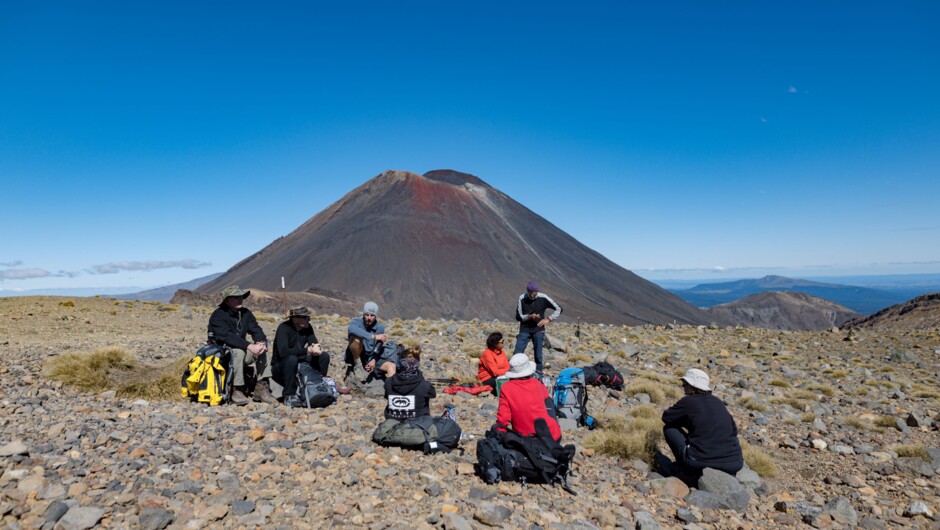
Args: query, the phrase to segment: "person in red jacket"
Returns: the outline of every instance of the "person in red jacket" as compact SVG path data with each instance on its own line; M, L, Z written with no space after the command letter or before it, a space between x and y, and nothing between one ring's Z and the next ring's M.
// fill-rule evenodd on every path
M478 378L482 385L487 385L492 387L495 394L496 384L496 378L505 375L509 369L509 360L503 349L504 341L502 332L493 332L488 337L486 341L486 348L480 357L478 371Z
M495 428L500 431L512 430L523 436L532 436L536 434L534 422L540 418L545 419L554 440L560 441L562 433L555 416L554 406L546 388L539 380L532 377L536 370L536 363L529 360L525 353L516 353L509 361L510 367L506 375L510 380L501 387Z

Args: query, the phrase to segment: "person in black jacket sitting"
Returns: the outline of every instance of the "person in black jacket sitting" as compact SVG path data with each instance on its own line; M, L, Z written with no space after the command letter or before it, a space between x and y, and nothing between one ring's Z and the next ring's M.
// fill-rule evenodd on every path
M271 376L269 364L264 357L267 351L267 340L264 332L251 311L244 307L244 300L250 296L250 291L241 289L237 286L231 286L222 291L221 301L210 317L208 325L208 332L211 340L221 345L226 345L232 349L232 383L234 387L231 397L231 402L236 405L244 405L248 403L245 372L245 366L258 363L258 384L255 390L255 400L271 404L277 403L271 394L266 379ZM253 342L249 342L246 338L249 333Z
M697 479L705 467L716 469L734 475L743 467L744 463L735 422L723 402L712 394L708 376L704 371L697 369L689 369L681 379L685 396L662 414L664 436L675 458L679 473L689 479Z
M297 367L299 363L308 363L323 377L327 377L330 363L330 356L328 352L323 352L310 322L310 310L305 307L295 307L290 309L288 319L280 324L276 330L272 358L272 375L274 380L283 387L282 395L286 397L296 393L297 377ZM337 391L342 394L348 394L350 389L340 386Z
M405 420L430 415L430 400L436 397L436 392L433 386L424 377L419 368L421 350L420 346L414 346L403 351L398 361L398 371L385 381L385 395L387 403L384 413L386 419Z

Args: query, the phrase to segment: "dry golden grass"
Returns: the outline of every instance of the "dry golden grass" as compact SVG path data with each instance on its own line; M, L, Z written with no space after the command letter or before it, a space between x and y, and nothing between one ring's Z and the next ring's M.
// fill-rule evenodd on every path
M782 379L773 379L768 383L772 386L780 387L787 388L785 387L790 387L790 383L786 380Z
M766 404L756 398L743 398L738 400L738 404L750 410L760 412L764 412L769 409Z
M889 415L884 415L879 418L875 421L875 425L882 427L887 427L892 428L896 427L897 423L897 419L893 416Z
M866 430L869 426L863 421L857 417L853 416L848 416L843 418L842 422L843 424L854 428L858 430Z
M744 459L750 469L754 471L763 478L771 478L777 476L778 470L772 459L758 448L742 441L741 444Z
M641 393L645 393L650 396L650 400L654 403L660 403L664 402L666 398L676 399L680 396L680 392L678 388L648 379L645 375L641 378L635 379L631 384L626 387L624 391L631 396Z
M811 412L807 412L809 413L805 413L800 417L800 421L804 423L810 423L816 420L816 415Z
M650 464L653 464L653 457L663 439L662 430L663 425L655 409L649 406L632 418L617 417L611 418L599 417L600 429L593 431L585 438L584 443L586 447L608 455L629 459L640 459ZM654 417L646 417L650 414L649 410L653 410Z
M807 387L810 390L815 390L828 397L831 397L835 395L835 390L832 386L818 384L814 384Z
M181 376L190 358L186 357L160 366L153 366L140 363L128 352L115 348L108 348L89 353L70 353L53 358L47 365L49 378L82 391L98 393L114 389L119 397L153 400L179 399Z
M571 363L582 362L589 362L592 360L591 356L584 353L578 353L574 354L568 355L567 361Z
M892 448L893 451L897 453L901 457L918 457L925 461L929 462L932 460L924 445L899 445Z

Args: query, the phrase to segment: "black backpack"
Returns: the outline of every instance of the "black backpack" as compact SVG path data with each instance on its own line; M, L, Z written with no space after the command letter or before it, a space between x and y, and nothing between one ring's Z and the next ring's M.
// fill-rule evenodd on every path
M615 390L623 390L624 379L620 372L615 369L609 362L601 361L592 366L584 367L585 383L589 385L596 386L602 385Z
M486 437L477 443L477 454L478 462L475 466L475 471L486 482L491 484L501 481L518 481L524 483L560 484L564 490L572 494L577 494L567 483L567 478L576 449L572 444L564 446L553 439L545 420L540 418L535 421L536 434L532 436L524 436L512 431L502 432L494 430L488 431Z
M308 363L300 362L297 366L297 389L294 395L285 397L285 403L291 407L320 408L327 407L336 401L338 394L334 388Z

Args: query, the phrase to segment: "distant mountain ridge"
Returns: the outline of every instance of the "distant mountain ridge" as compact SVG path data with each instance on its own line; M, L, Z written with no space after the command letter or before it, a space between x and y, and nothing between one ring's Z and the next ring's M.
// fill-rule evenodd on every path
M616 264L477 177L450 170L436 170L423 175L402 171L387 171L365 182L290 233L236 264L223 275L196 290L201 293L217 293L230 284L272 292L280 290L280 277L285 276L290 291L326 290L343 293L360 304L370 298L379 303L381 316L513 320L517 298L532 279L565 310L562 318L612 324L682 323L705 324L713 319L707 313Z
M718 283L700 284L690 289L670 291L697 307L708 308L713 306L732 302L751 295L766 291L793 291L800 292L831 301L864 315L868 315L905 300L901 295L880 290L848 285L832 284L789 278L781 276L772 275L757 279L749 279Z
M222 275L222 272L218 272L192 280L185 282L139 292L115 295L107 295L113 298L121 300L134 300L149 301L170 302L177 290L194 290L208 282L213 280Z
M836 303L804 293L792 291L766 291L745 297L737 301L708 308L708 313L713 315L718 319L724 319L735 325L794 331L805 330L821 330L833 327L840 327L847 321L861 317L860 314Z
M896 305L886 308L870 316L856 319L846 323L845 327L854 328L869 328L899 330L906 330L940 328L940 292L926 294Z

